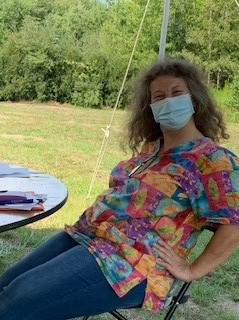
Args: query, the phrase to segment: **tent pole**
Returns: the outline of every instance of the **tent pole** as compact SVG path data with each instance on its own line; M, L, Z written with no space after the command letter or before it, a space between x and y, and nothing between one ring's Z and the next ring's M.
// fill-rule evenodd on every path
M170 0L164 0L164 11L162 24L161 29L161 33L159 49L159 59L160 59L164 58L165 54L165 49L166 41L167 31L169 15L170 7Z

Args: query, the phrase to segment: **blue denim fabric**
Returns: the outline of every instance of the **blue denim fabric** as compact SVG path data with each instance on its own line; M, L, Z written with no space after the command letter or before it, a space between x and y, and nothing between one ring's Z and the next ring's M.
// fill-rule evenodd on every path
M64 232L61 232L36 249L28 256L6 271L0 278L0 319L13 320L61 320L70 319L86 315L94 315L121 308L126 308L142 304L144 297L146 282L144 282L132 289L126 296L119 298L108 283L93 256L85 248L78 244L68 235Z

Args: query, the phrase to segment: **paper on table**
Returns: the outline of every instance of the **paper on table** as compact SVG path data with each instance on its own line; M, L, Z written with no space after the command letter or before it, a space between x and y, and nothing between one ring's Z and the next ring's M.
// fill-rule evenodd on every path
M3 190L1 191L0 189L0 205L9 205L11 204L15 205L25 203L32 203L35 201L39 202L43 202L46 201L47 197L47 194L36 194L33 192L12 191Z
M34 202L32 203L13 204L4 205L0 205L0 211L23 211L40 210L44 210L44 206L43 203L39 203L39 202L34 200Z
M8 191L10 192L4 191L0 192L0 201L4 201L4 196L7 198L5 199L10 198L4 195L10 194L8 195L15 195L15 196L19 194L24 196L25 199L16 199L12 199L12 203L4 203L6 204L1 203L0 206L0 211L10 211L14 213L14 211L21 211L44 210L44 204L43 204L47 199L47 194L36 194L32 191L28 192L20 192ZM17 201L21 201L18 204Z
M6 163L2 162L1 164L0 162L0 177L17 177L28 178L30 177L30 173L28 169L27 168L19 167L11 167Z

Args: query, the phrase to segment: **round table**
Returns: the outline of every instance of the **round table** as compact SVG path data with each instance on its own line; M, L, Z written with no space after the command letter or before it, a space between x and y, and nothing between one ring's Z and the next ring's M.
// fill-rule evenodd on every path
M1 232L20 227L44 218L52 214L61 208L65 203L67 199L68 193L66 186L59 180L52 176L48 174L32 170L28 170L30 171L30 178L6 177L0 178L0 190L19 191L33 191L38 194L47 194L47 199L44 203L44 210L40 211L20 211L16 212L6 211L0 211L0 232Z

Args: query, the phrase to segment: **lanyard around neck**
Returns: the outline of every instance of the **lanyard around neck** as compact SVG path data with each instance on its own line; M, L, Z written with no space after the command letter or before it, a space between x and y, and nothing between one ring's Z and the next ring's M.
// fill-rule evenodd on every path
M129 178L130 177L135 174L138 174L142 172L147 168L156 160L158 152L159 152L160 148L160 140L158 140L154 149L154 150L151 155L134 168L129 174Z

